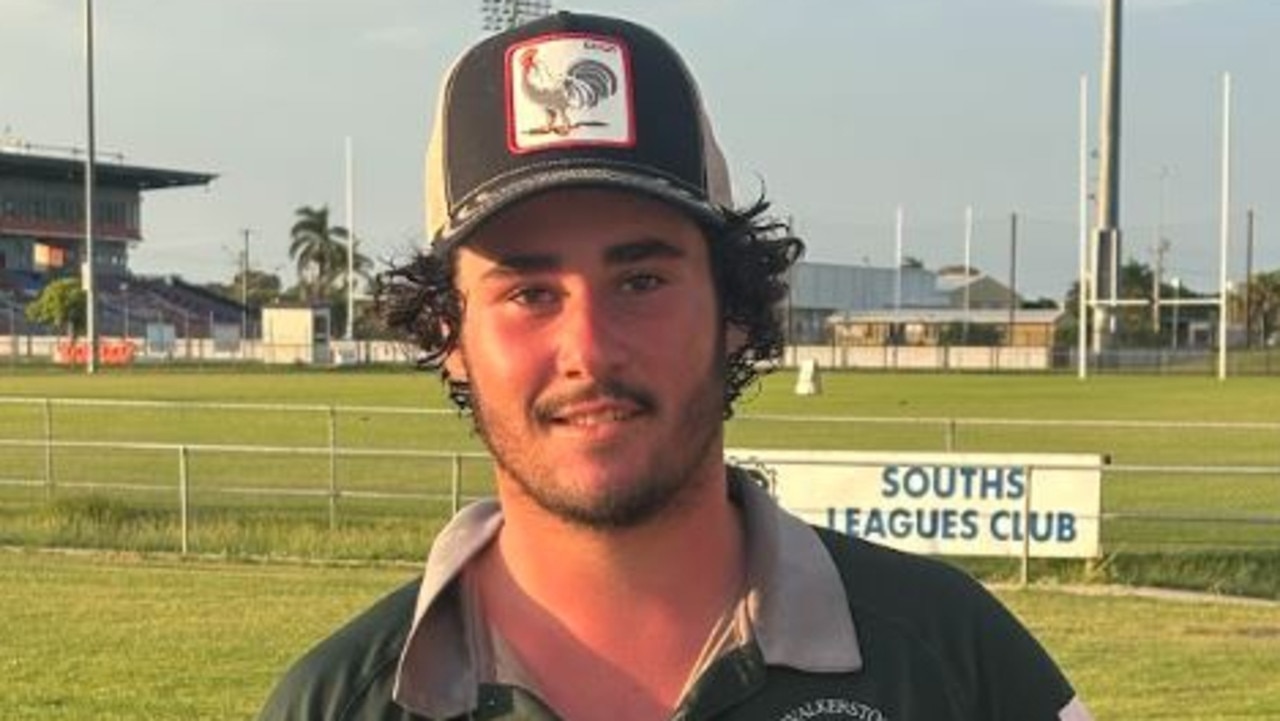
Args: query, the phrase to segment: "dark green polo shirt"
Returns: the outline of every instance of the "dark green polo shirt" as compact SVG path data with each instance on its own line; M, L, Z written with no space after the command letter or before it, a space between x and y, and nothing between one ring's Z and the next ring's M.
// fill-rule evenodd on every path
M779 508L764 490L732 473L731 492L742 511L747 540L748 590L739 609L749 628L748 638L710 663L691 684L673 719L813 721L824 719L862 719L868 721L1091 721L1053 661L1015 618L979 584L948 565L808 526ZM498 673L484 652L474 648L475 630L459 578L467 563L497 534L502 514L493 501L466 508L436 539L422 580L392 593L304 656L279 683L259 717L264 720L357 721L424 719L556 719L538 700L537 690Z

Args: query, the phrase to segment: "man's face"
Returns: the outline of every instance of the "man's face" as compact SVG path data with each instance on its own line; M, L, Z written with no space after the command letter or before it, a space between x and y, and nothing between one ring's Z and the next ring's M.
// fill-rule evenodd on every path
M721 468L724 343L704 234L687 216L659 201L615 191L577 189L547 192L503 211L480 228L458 252L456 282L465 304L459 347L446 361L451 377L470 382L477 426L495 458L499 483L515 497L575 524L602 529L636 526L678 502L686 488L713 480Z

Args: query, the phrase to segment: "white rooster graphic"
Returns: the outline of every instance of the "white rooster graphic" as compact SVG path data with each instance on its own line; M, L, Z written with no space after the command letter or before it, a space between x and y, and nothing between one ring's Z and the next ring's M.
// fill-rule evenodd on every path
M530 134L541 135L552 133L565 137L578 127L607 125L599 121L574 121L569 112L590 109L617 92L618 80L613 70L602 62L591 59L582 59L573 63L562 73L556 73L539 59L537 48L529 48L521 53L518 60L521 71L521 90L529 100L542 108L546 114L546 124L524 131Z

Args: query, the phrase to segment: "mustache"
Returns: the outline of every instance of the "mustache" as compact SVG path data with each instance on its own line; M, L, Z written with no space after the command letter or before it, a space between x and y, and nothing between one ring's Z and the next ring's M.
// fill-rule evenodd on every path
M535 419L541 422L549 422L558 416L562 415L565 409L577 404L600 401L618 401L633 404L643 413L653 412L657 405L656 398L647 390L613 379L606 379L574 390L549 395L535 402L532 409Z

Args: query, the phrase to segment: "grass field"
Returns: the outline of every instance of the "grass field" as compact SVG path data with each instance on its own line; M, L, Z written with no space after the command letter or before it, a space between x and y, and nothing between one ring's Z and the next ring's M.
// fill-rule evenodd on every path
M0 707L12 721L245 719L251 717L288 662L359 609L417 574L411 567L264 565L102 555L0 552L0 606L4 683L0 685ZM1060 662L1100 721L1280 719L1280 605L1242 605L1211 601L1191 602L1105 595L1081 595L1035 588L998 592Z
M410 577L449 508L449 459L339 457L197 451L189 454L194 559L177 559L176 457L171 449L58 448L52 466L57 487L52 499L44 485L0 488L0 546L131 549L140 553L0 551L0 640L5 678L0 694L5 719L220 719L249 717L286 663L347 616ZM745 400L727 433L730 446L769 448L1029 450L1105 453L1121 465L1280 465L1280 434L1270 425L1247 429L999 425L982 419L1276 423L1276 381L1263 378L1216 380L1199 377L1110 376L1080 381L1062 376L826 374L821 397L796 398L790 374L778 374ZM278 446L343 447L480 452L481 445L445 403L438 381L426 375L390 371L109 372L93 377L40 368L0 373L0 397L37 399L27 403L0 403L0 439L41 440L48 421L57 440ZM1100 719L1280 719L1280 606L1187 602L1033 589L1000 593L1060 660ZM1280 598L1280 527L1273 522L1208 523L1150 519L1110 521L1103 531L1108 556L1097 566L1041 562L1037 576L1192 587ZM1103 506L1111 513L1280 517L1280 477L1107 473ZM307 411L175 407L119 408L53 403L48 418L43 398L116 399L310 405ZM44 479L46 458L41 448L0 445L0 478ZM329 473L344 490L412 492L414 499L341 498L336 528L330 528ZM487 493L486 460L462 460L465 493ZM280 556L363 559L343 566L250 560ZM226 489L245 485L313 495L233 496ZM131 491L66 487L70 482L130 483ZM989 579L1008 574L1008 566L971 563ZM434 415L373 412L373 406L441 411ZM774 414L824 417L808 422L761 420Z
M49 369L0 374L0 397L32 401L0 403L0 438L38 443L48 431L59 441L172 444L300 446L315 449L311 454L196 448L180 459L175 449L60 448L49 458L39 446L0 446L2 479L51 479L59 488L51 504L46 486L0 488L0 543L160 551L176 549L180 523L176 514L179 468L187 469L193 513L189 533L193 550L213 554L412 559L449 513L453 459L328 455L327 447L478 454L457 460L463 494L473 496L490 492L487 462L468 424L448 408L436 378L423 374L382 370L197 372L166 370L110 372L93 377ZM790 393L791 375L783 372L748 394L728 428L728 444L739 447L887 450L1059 451L1105 453L1116 466L1280 466L1280 419L1275 410L1275 379L1106 376L1082 382L1070 376L1026 376L828 373L822 396L803 398ZM1178 553L1177 574L1186 585L1280 597L1280 475L1115 471L1105 475L1103 506L1114 517L1103 525L1108 569L1125 571L1131 554ZM170 406L117 407L41 402L45 398L100 399L306 405L305 409ZM996 424L995 419L1177 423L1256 423L1257 427L1034 425ZM128 484L132 490L73 489L75 483ZM361 492L409 495L396 499L357 498ZM1142 576L1145 581L1180 583L1168 573ZM1223 574L1223 556L1244 562ZM244 488L273 491L272 495L227 492ZM783 422L767 417L782 415L814 419Z

